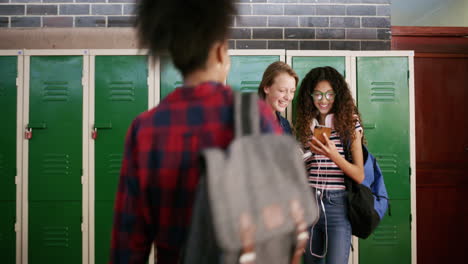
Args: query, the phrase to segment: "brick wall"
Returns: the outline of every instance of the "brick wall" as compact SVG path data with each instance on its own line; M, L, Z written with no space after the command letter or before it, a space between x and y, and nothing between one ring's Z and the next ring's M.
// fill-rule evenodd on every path
M390 50L390 0L236 0L238 15L234 18L232 32L231 48L244 49L285 49L338 50ZM134 18L135 0L0 0L0 37L2 28L71 27L81 28L86 27L132 27Z

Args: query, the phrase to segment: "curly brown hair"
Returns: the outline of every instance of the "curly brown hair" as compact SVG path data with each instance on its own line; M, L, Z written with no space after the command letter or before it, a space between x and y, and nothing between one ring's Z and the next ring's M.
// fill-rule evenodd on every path
M305 146L312 136L312 132L310 128L313 117L318 119L320 112L315 106L311 95L319 82L323 81L327 81L333 89L335 96L334 102L330 113L334 113L334 127L340 136L342 142L353 142L355 135L355 126L357 121L361 120L359 111L354 103L350 90L345 80L341 74L333 68L328 67L318 67L310 70L303 80L300 86L297 98L296 111L296 117L294 125L297 139Z

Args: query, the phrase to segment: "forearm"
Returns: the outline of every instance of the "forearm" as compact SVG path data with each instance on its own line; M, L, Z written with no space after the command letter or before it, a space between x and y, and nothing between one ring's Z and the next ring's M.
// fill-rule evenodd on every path
M348 161L340 155L335 155L337 156L331 157L333 162L335 162L336 165L341 168L341 169L344 173L346 175L355 181L355 182L360 183L364 180L364 170L363 166L360 166L352 163Z

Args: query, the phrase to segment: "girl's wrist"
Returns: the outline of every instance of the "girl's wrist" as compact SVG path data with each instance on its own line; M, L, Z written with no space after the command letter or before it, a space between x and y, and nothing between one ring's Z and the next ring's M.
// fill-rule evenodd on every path
M331 156L330 154L330 159L336 164L338 164L340 160L341 157L342 159L342 156L340 155L338 151L334 152L333 152Z

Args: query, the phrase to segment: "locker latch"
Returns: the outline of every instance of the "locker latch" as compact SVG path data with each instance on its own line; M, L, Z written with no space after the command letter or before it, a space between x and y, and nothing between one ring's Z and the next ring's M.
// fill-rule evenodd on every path
M97 139L98 135L98 129L112 129L112 123L110 122L105 122L103 123L97 123L95 124L91 135L93 140Z
M96 126L93 130L91 135L93 140L95 140L96 139L98 135Z
M29 140L30 139L32 138L32 129L47 129L47 124L44 122L33 122L28 124L25 129L25 139Z
M32 128L26 128L25 131L25 139L26 139L28 140L32 138Z

